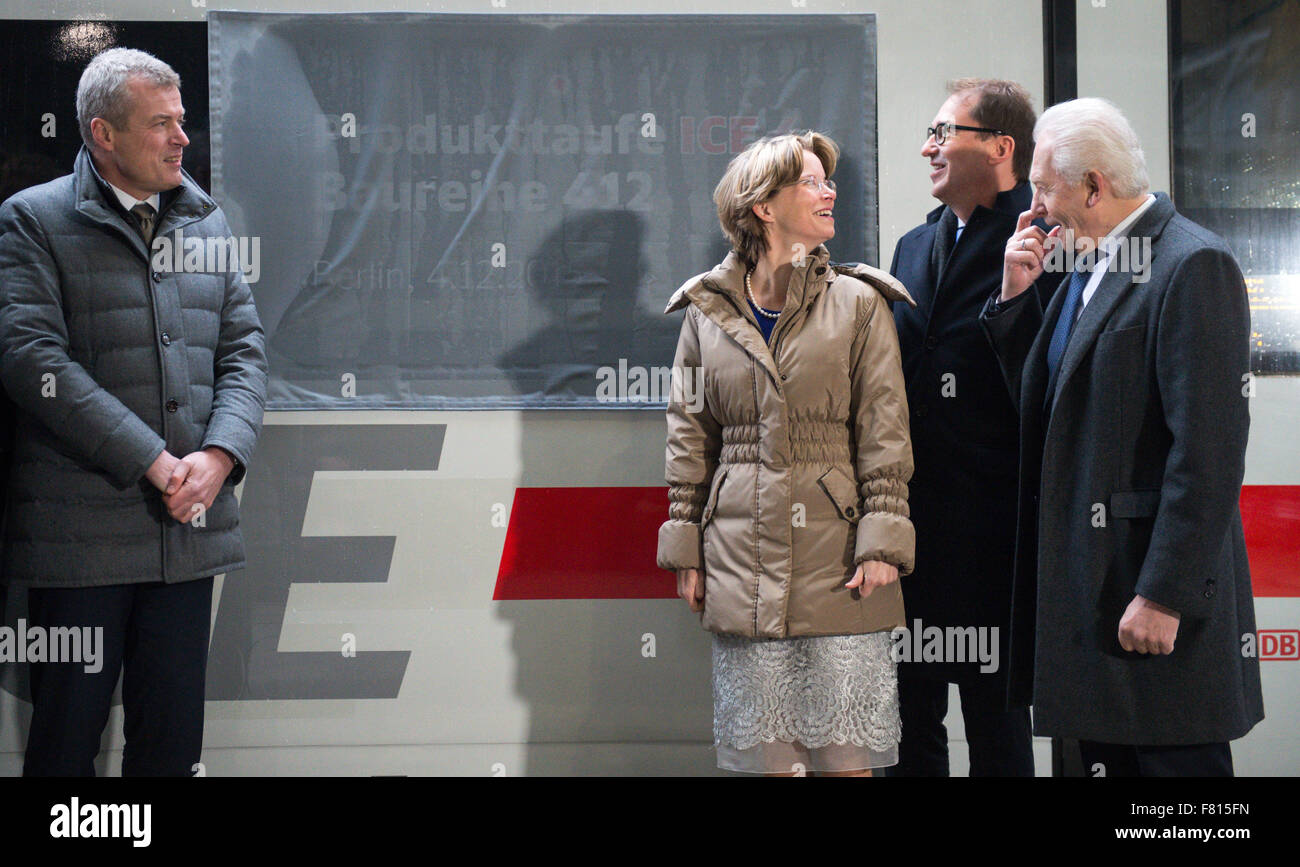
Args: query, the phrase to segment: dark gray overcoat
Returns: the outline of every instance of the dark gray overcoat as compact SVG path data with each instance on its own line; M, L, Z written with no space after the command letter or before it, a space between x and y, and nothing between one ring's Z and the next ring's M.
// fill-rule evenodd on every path
M1256 628L1239 505L1249 421L1249 312L1242 274L1223 240L1176 213L1166 194L1157 194L1157 201L1132 227L1131 238L1151 238L1150 278L1140 283L1141 269L1110 271L1084 308L1061 363L1054 404L1046 411L1047 347L1067 292L1062 288L1042 312L1034 290L1000 306L993 297L981 317L1022 413L1017 551L1011 648L1011 698L1014 704L1033 700L1035 734L1131 745L1190 745L1241 738L1263 715L1258 660L1243 654L1243 636ZM1175 610L1182 615L1172 655L1144 655L1123 650L1118 641L1118 623L1135 593Z

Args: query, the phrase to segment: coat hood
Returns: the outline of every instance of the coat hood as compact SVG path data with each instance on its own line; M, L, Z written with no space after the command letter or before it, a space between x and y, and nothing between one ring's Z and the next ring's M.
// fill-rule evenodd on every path
M887 272L861 263L836 263L831 266L836 273L856 278L876 288L886 300L892 303L898 301L906 302L911 308L918 305L903 284Z
M794 296L794 306L813 300L838 274L855 278L874 287L888 302L903 301L914 308L916 303L902 284L886 272L860 263L830 263L828 249L820 244L792 273L789 290ZM720 293L730 296L737 309L744 309L745 300L744 282L745 266L734 250L715 268L687 280L672 295L664 312L672 313L693 302L705 309L708 303L707 299Z

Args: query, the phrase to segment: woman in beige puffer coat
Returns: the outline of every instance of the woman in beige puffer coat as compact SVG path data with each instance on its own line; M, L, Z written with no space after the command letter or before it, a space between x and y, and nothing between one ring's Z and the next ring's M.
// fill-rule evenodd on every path
M678 572L679 591L714 635L715 742L720 768L768 773L859 772L895 763L898 735L897 691L889 631L905 623L898 577L911 571L915 544L906 501L912 465L904 385L890 300L914 304L902 285L885 273L865 266L831 266L824 242L833 236L835 143L818 133L763 138L735 157L714 194L720 217L734 249L719 267L688 281L672 296L667 312L686 309L674 366L674 392L668 408L667 479L670 486L670 518L659 530L658 565Z

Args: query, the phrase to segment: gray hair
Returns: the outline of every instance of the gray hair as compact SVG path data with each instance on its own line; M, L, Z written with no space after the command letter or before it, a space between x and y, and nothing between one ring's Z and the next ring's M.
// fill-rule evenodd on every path
M1101 98L1080 98L1055 105L1045 110L1035 125L1034 136L1036 141L1050 140L1051 168L1068 184L1079 185L1089 171L1097 171L1108 180L1118 198L1135 198L1150 189L1143 150L1136 134L1119 108L1109 101Z
M81 76L76 95L77 118L83 142L89 147L93 147L92 120L97 117L102 118L116 129L124 129L131 110L128 82L135 77L155 86L180 88L180 78L170 66L152 55L140 50L124 48L112 48L102 52L92 59Z

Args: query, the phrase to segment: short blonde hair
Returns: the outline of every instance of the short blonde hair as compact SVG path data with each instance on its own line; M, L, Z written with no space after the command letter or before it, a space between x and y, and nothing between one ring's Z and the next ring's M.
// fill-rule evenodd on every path
M746 264L753 266L768 248L764 223L753 211L754 206L771 198L784 187L796 183L803 175L803 153L808 150L819 159L828 178L834 173L839 154L839 147L832 139L818 132L808 131L800 134L788 134L764 137L754 142L732 159L713 194L722 230L730 241L734 251Z

